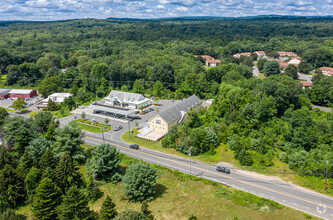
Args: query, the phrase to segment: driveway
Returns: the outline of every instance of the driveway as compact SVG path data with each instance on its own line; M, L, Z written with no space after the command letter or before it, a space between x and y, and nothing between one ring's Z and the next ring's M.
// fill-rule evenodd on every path
M259 75L259 69L255 66L253 66L253 75L254 77L258 77Z

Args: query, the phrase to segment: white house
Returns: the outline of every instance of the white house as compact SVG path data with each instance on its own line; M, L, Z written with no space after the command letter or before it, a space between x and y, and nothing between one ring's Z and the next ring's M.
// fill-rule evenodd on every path
M332 76L333 74L333 68L331 67L321 67L320 69L325 76Z
M301 57L294 57L296 58L292 58L288 63L294 65L299 65L301 63L302 59Z
M297 54L293 52L289 52L279 51L276 53L278 53L280 57L297 57Z
M242 56L248 57L252 55L251 54L250 52L246 52L242 53L237 53L232 56L235 58L240 58Z
M209 67L215 67L220 66L218 65L222 62L219 60L214 60L216 59L208 60L207 58L206 62L206 66Z
M255 51L254 53L258 55L258 57L267 58L265 51Z

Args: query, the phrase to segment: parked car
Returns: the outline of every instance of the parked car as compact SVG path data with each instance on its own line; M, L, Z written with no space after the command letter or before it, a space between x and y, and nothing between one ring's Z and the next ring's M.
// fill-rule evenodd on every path
M134 114L139 114L141 112L139 111L135 111Z
M149 108L150 111L154 111L154 108Z
M118 131L122 129L122 126L115 126L114 129L114 131Z
M218 166L217 168L216 166L216 170L220 172L224 172L225 173L230 174L230 170L224 167L222 167Z
M139 116L134 116L134 119L141 120L141 117Z
M130 148L138 150L139 148L140 147L136 144L132 144L134 145L130 145Z

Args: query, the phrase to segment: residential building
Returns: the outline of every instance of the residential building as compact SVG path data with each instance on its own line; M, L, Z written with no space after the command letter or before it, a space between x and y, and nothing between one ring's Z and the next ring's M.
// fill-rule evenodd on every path
M312 82L302 81L301 80L302 86L302 88L305 89L311 88L313 84Z
M29 98L33 97L37 95L37 91L35 90L30 90L18 89L14 89L9 92L9 97L16 98Z
M207 55L194 55L195 57L199 57L199 56L207 60L209 60L213 59L211 56Z
M208 60L207 58L206 62L206 66L209 67L216 67L220 65L221 61L219 60L214 60L216 59Z
M321 67L320 69L325 76L332 76L333 74L333 68L331 67Z
M10 89L0 89L0 100L6 99L9 98L9 92L12 90Z
M241 53L237 53L232 56L235 58L240 58L242 56L248 57L252 55L251 54L250 52L245 52Z
M293 65L297 65L297 66L301 63L302 59L301 57L294 57L296 58L292 58L288 63Z
M267 58L265 51L255 51L254 53L258 55L258 57Z
M297 54L293 52L289 52L279 51L276 53L278 53L280 57L297 57Z
M56 103L54 104L61 104L65 99L66 98L71 97L69 96L73 96L72 94L68 93L55 93L50 95L49 94L48 98L44 99L40 102L37 104L36 105L37 107L42 108L46 108L48 104L49 99L50 99Z
M150 140L155 141L159 140L164 137L172 126L179 124L186 119L187 113L192 107L198 110L201 108L202 101L196 96L194 95L181 101L171 106L150 119L145 127L139 131L138 137L141 138Z

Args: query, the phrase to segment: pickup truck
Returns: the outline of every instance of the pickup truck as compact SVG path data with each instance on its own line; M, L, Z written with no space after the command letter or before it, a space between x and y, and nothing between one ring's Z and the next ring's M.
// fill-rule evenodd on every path
M216 166L216 170L220 172L224 172L225 173L230 174L230 170L224 167L222 167L218 166L217 168Z

